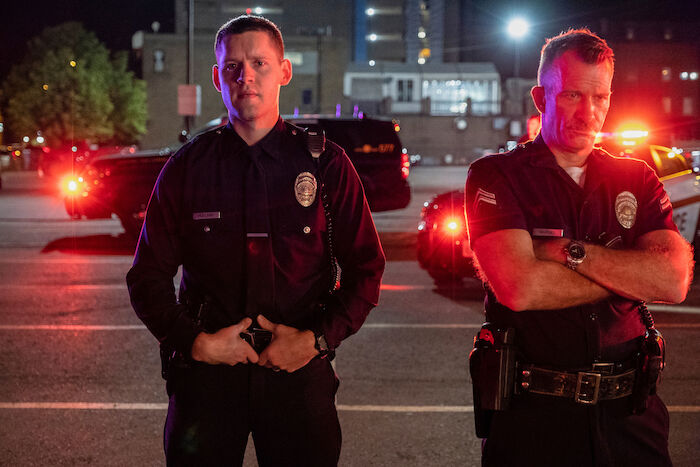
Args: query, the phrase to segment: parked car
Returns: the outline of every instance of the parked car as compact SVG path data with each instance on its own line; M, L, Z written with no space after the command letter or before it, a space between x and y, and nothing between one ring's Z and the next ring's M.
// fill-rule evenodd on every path
M117 214L127 234L136 237L140 232L150 195L160 170L171 155L181 146L177 143L157 150L124 152L94 157L89 160L79 173L67 180L65 187L65 207L71 218L104 218ZM315 116L311 117L285 119L302 127L314 126L325 131L327 138L343 147L354 165L364 186L370 209L374 211L383 211L404 208L410 203L410 188L407 181L410 165L407 152L403 150L398 134L398 128L392 121L367 118L342 118ZM211 121L194 135L227 124L226 118L222 117Z
M421 267L427 271L437 284L458 281L465 277L474 276L473 254L470 248L464 209L464 190L455 190L439 194L424 203L418 228L417 247L417 258ZM700 176L693 170L681 151L659 145L642 143L629 146L611 140L602 142L606 150L616 155L644 160L658 175L673 204L673 219L683 237L698 247L698 219L700 211Z

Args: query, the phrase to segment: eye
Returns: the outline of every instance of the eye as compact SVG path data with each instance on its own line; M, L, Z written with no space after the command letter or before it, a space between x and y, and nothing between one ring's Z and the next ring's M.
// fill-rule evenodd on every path
M224 71L229 72L233 71L236 67L237 65L234 63L229 63L225 65L223 69Z
M267 63L263 60L258 60L255 62L257 66L263 66Z

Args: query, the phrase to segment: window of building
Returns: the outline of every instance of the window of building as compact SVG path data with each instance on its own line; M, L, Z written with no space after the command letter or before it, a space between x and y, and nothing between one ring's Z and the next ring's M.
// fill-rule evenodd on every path
M165 52L160 49L153 50L154 73L160 73L164 71Z
M312 90L310 89L303 89L302 92L302 104L305 105L311 105L312 103Z
M488 115L500 113L497 84L494 80L425 80L422 85L423 89L423 97L430 97L432 115L448 115L469 113L475 115ZM467 108L470 103L471 108Z
M672 109L672 102L671 97L663 97L662 100L662 109L664 114L670 114Z
M671 68L666 67L664 68L663 68L661 73L662 79L662 81L670 81L671 79L672 74L671 72Z
M684 97L682 103L682 114L685 116L690 116L694 115L694 99L691 97Z
M397 100L400 102L413 102L413 80L397 80L397 93L398 95Z

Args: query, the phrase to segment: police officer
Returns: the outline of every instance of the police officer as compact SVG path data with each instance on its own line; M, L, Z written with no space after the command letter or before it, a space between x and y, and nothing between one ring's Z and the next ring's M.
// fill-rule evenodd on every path
M279 91L292 77L291 63L285 58L281 33L272 22L257 16L242 16L225 23L216 35L213 81L228 110L229 125L194 138L167 162L156 183L127 282L134 310L160 342L168 380L169 408L163 437L168 465L241 465L249 433L253 435L259 465L337 465L342 438L334 400L338 382L329 360L341 341L358 330L372 307L376 306L385 261L359 179L343 150L333 143L310 139L302 131L279 118ZM173 277L182 265L179 299L175 297Z
M668 446L668 414L662 401L647 390L641 399L646 408L633 405L635 387L644 377L637 364L646 327L638 306L644 301L683 302L689 285L691 265L690 249L673 224L671 203L655 173L642 161L613 157L593 145L596 135L601 129L609 107L614 54L603 40L586 29L569 31L548 40L542 50L537 83L531 94L542 119L541 133L533 140L503 155L487 156L471 165L466 184L466 207L471 244L486 284L486 319L500 328L514 328L518 359L515 392L508 410L494 412L483 453L483 465L670 465Z

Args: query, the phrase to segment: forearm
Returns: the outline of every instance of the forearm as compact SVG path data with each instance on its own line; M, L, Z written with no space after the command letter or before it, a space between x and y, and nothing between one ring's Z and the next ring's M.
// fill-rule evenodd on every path
M515 311L560 309L590 303L594 303L607 298L611 295L610 291L587 278L556 262L534 259L522 274L511 274L507 271L501 272L494 272L489 275L495 279L488 281L497 298L501 303ZM487 272L486 279L490 278Z
M654 245L643 249L623 250L612 250L596 245L586 245L586 259L577 268L576 272L618 295L634 300L653 302L658 301L676 303L683 301L687 292L690 280L690 249L679 241L664 245Z
M352 297L350 291L339 291L327 301L317 330L323 334L330 348L334 349L338 347L342 341L359 330L371 310L375 305L364 300L356 296Z

